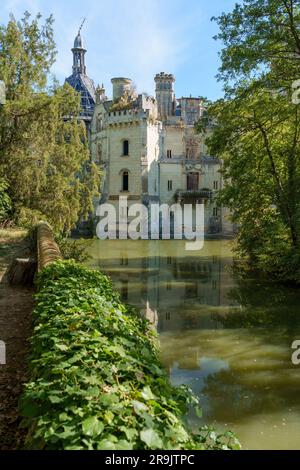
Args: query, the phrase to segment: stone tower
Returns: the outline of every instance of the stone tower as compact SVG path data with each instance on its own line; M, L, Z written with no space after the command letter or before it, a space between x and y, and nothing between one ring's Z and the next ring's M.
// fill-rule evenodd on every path
M175 113L175 97L173 88L173 84L176 80L172 74L167 74L163 72L157 74L154 79L156 84L156 96L158 111L158 115L160 119L165 120L169 116L173 116Z
M113 87L113 100L117 100L126 93L131 94L132 90L132 80L127 78L121 77L116 77L111 79L111 80Z

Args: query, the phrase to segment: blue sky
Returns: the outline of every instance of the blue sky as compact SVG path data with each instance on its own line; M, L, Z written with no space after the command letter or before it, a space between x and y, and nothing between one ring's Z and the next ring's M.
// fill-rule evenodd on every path
M58 54L53 73L62 83L66 76L71 75L72 61L71 48L83 17L87 18L82 34L87 53L86 58L88 74L96 83L104 83L107 95L111 95L110 79L115 76L125 76L133 79L139 92L155 93L153 78L156 73L162 71L175 74L176 79L175 88L176 96L206 96L212 100L222 96L222 84L218 83L215 78L219 63L218 52L221 45L212 39L218 27L210 21L211 17L232 9L237 0L71 0L1 0L1 23L6 23L11 12L18 20L25 10L35 13L40 12L45 16L53 13L55 20L55 39L57 44Z

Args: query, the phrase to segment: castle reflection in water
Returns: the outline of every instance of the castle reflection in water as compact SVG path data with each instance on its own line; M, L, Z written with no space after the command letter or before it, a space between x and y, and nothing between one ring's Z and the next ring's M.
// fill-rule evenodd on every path
M218 328L217 323L213 318L213 313L221 313L230 307L230 302L227 294L233 286L233 281L230 274L232 259L226 242L208 242L200 252L186 251L184 241L149 241L145 242L123 241L117 240L106 242L97 242L93 247L93 257L92 266L103 271L110 276L123 301L136 307L156 326L159 332L183 330L198 328Z
M295 289L280 288L272 283L252 277L232 280L233 255L230 251L230 241L207 241L200 252L186 252L184 242L177 241L95 241L91 247L91 266L110 275L115 287L119 290L124 301L135 306L154 323L159 332L160 356L173 385L185 384L190 387L199 398L203 412L203 422L193 415L188 418L197 426L204 423L221 430L229 429L235 432L245 449L299 449L300 436L299 423L300 417L299 372L291 362L291 343L300 336L300 305L299 292Z

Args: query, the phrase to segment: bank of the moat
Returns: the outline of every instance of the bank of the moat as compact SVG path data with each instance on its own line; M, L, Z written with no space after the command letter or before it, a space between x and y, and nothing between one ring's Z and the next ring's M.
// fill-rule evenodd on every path
M123 300L138 307L156 325L159 332L162 361L168 369L171 380L174 384L187 383L200 398L203 409L203 421L225 429L231 429L236 432L244 448L275 449L298 449L300 440L300 369L291 363L291 345L294 339L300 339L300 290L283 288L271 282L262 282L255 278L235 279L231 271L233 260L230 241L207 241L200 252L188 252L184 250L184 241L94 241L90 251L92 258L89 265L110 275Z
M22 445L25 433L24 429L20 428L21 418L18 411L18 401L23 389L23 385L26 381L28 377L27 372L27 357L29 350L29 346L28 339L31 335L31 331L33 300L32 296L33 289L19 286L9 287L3 276L13 258L25 254L26 250L23 239L25 232L21 230L12 230L0 231L0 340L5 342L6 346L6 365L0 365L0 450L13 450Z

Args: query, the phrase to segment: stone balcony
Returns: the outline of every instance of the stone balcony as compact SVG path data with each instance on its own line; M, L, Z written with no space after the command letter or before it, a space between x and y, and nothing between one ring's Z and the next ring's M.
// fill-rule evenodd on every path
M208 188L202 188L204 189L192 190L177 190L175 194L175 198L176 202L195 202L203 200L206 201L211 200L213 197L213 191Z

